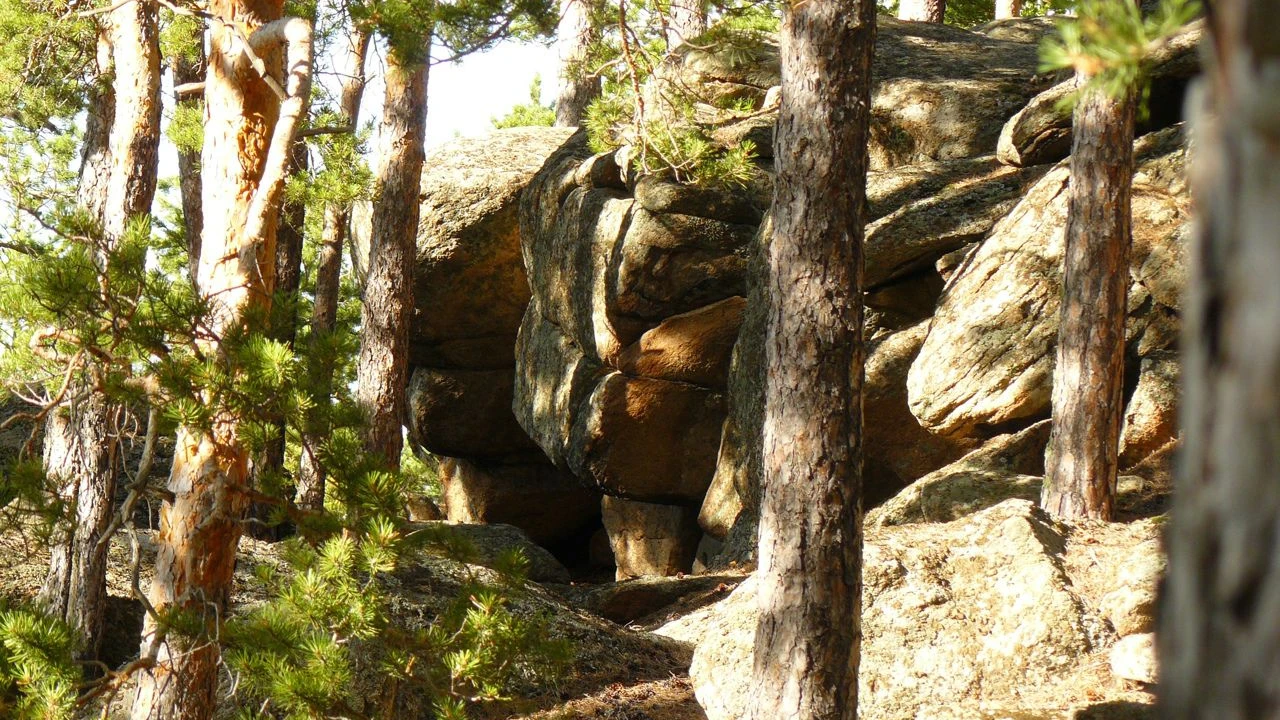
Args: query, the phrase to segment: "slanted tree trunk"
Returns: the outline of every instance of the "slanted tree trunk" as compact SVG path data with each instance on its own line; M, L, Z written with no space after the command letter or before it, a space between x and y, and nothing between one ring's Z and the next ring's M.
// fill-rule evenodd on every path
M996 0L995 7L995 20L1021 17L1022 0Z
M132 220L149 212L157 184L157 158L160 130L158 31L154 4L130 2L106 15L105 43L100 45L99 69L112 77L112 89L90 95L80 204L98 220L104 235L98 261L104 266ZM78 630L82 637L80 659L97 658L104 623L107 546L100 541L110 522L117 480L118 411L88 379L71 392L72 399L50 413L46 427L44 464L47 475L57 483L73 511L60 543L55 546L41 596L46 607Z
M900 0L898 15L898 19L905 20L935 23L943 23L945 15L946 0Z
M1112 98L1101 92L1087 92L1079 99L1074 116L1062 297L1052 397L1052 427L1041 506L1055 517L1111 520L1117 478L1119 437L1123 413L1123 363L1131 229L1130 199L1133 169L1134 106L1131 98Z
M386 88L380 132L383 156L378 173L378 194L373 207L368 266L362 305L360 350L357 367L357 400L367 420L365 447L391 469L399 469L403 443L402 428L405 417L408 374L408 326L413 307L412 279L415 265L427 104L428 53L429 37L420 49L391 49L384 83Z
M811 0L784 6L781 46L782 98L775 143L777 178L773 207L774 234L768 253L768 314L762 500L759 534L760 617L755 640L751 718L855 719L860 631L862 523L861 517L863 344L862 253L872 55L876 6L871 0Z
M561 65L560 88L556 105L556 126L579 127L583 123L587 107L601 94L600 81L586 65L588 48L599 36L598 30L592 22L590 0L560 0L561 17L557 30L557 47Z
M197 286L212 306L207 324L212 336L202 342L206 353L229 360L221 338L245 328L247 317L259 317L269 306L273 289L277 215L296 127L309 102L311 62L311 25L300 19L279 20L281 1L213 0L208 11L229 22L213 24L210 30L210 51L205 89L206 121L202 156L204 224ZM172 497L162 505L154 574L148 601L159 613L182 611L197 620L203 631L194 636L171 633L150 614L143 625L142 657L154 660L154 666L140 674L131 713L134 720L209 720L214 711L219 649L215 639L226 614L249 479L249 453L239 434L241 418L215 395L204 398L212 415L207 427L179 427L169 484ZM255 67L238 36L241 29L248 34L249 45L259 58L285 58L284 102ZM280 69L265 65L265 71L278 74Z
M315 394L316 407L311 410L304 429L296 496L299 507L319 510L323 507L325 494L325 477L323 468L315 454L328 436L328 407L330 403L334 368L331 357L319 351L319 347L330 338L335 330L340 291L342 253L348 234L351 214L349 206L330 204L325 209L321 245L317 262L314 304L311 322L311 352L309 370L309 382ZM345 122L355 128L366 82L365 63L370 35L357 26L351 32L345 48L344 77L341 88L341 110Z
M691 40L706 32L708 25L706 6L701 0L671 0L669 12L669 24L667 36L667 44L669 48L673 48L684 42Z
M1251 720L1280 717L1280 570L1275 547L1280 534L1280 393L1280 201L1280 0L1224 0L1213 4L1202 84L1192 93L1194 152L1190 174L1197 217L1183 335L1183 447L1167 539L1169 562L1159 621L1161 717L1177 720Z

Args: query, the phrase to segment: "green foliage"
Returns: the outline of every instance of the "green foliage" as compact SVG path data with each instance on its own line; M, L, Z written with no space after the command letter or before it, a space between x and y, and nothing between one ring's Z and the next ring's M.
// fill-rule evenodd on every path
M1199 3L1194 0L1163 0L1155 11L1144 18L1137 3L1104 0L1083 0L1078 7L1078 18L1060 23L1057 36L1050 36L1041 44L1041 70L1048 71L1072 68L1089 80L1065 101L1073 105L1080 93L1101 92L1113 98L1124 97L1138 88L1144 81L1148 61L1153 52L1200 12Z
M73 659L75 635L67 625L42 613L22 608L7 609L0 605L0 716L17 720L69 720L73 715L81 674Z
M679 78L679 68L688 52L712 52L718 62L732 68L752 68L777 25L777 18L768 5L750 5L729 13L705 34L670 52L660 27L645 26L643 14L623 33L607 36L590 51L586 66L598 68L603 82L603 94L588 108L584 122L593 151L606 152L627 148L622 157L642 173L669 173L678 181L703 185L746 186L759 172L754 163L755 147L749 142L727 147L713 137L714 128L749 118L759 110L755 98L706 96Z
M493 126L498 129L515 127L552 126L555 122L555 110L553 104L543 104L541 100L542 90L542 83L540 75L535 75L530 87L528 102L516 105L503 117L490 119Z
M52 119L69 117L80 109L92 79L89 73L95 66L96 29L93 20L78 18L69 0L0 0L0 118L7 118L25 127L38 128L47 125Z
M185 102L175 106L172 111L166 131L166 135L169 141L173 143L179 152L199 153L203 145L204 121L204 107L203 102Z

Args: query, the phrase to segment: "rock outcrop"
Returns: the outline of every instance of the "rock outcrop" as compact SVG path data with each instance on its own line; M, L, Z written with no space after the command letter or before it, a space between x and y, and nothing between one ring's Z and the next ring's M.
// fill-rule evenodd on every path
M1006 122L1000 133L996 153L1001 162L1014 166L1029 166L1056 162L1070 154L1072 135L1072 111L1068 100L1078 87L1075 78L1070 78L1040 93ZM1204 33L1203 20L1190 25L1160 49L1151 63L1149 74L1150 84L1145 101L1146 112L1136 130L1141 133L1162 129L1181 120L1185 93L1190 80L1200 72L1198 48Z
M554 468L520 426L512 412L516 335L531 292L520 248L518 208L520 194L545 160L573 134L564 128L521 128L496 131L480 138L458 140L429 157L424 166L416 267L414 277L415 309L412 318L408 421L410 442L443 458L444 513L451 521L509 523L527 531L538 542L554 547L589 530L598 517L598 499L569 475Z
M452 458L445 463L446 512L452 520L511 522L545 544L563 541L595 517L603 494L618 577L689 571L698 547L723 549L703 567L751 559L760 482L766 306L761 282L771 193L770 129L777 98L777 47L764 35L743 56L687 45L658 73L700 93L695 118L717 123L714 102L751 100L758 116L711 128L718 143L752 138L762 150L757 177L742 190L684 185L627 165L632 149L594 155L584 137L550 129L503 140L530 146L512 152L518 172L498 168L509 161L489 149L476 180L450 179L463 203L480 191L493 212L458 210L456 223L432 222L440 241L420 258L434 283L430 302L447 308L434 326L424 304L411 385L411 436L423 447ZM1009 498L1034 498L1038 492L1051 383L1068 170L1030 152L1044 137L1023 143L1017 163L997 154L998 133L1016 113L1028 119L1063 87L1060 76L1037 75L1037 41L1050 27L1044 20L998 22L980 32L884 19L878 33L865 253L867 366L864 504L870 509L892 498L874 521L885 525L958 518ZM1138 141L1124 460L1126 472L1161 483L1176 439L1176 364L1171 353L1178 326L1182 241L1189 227L1182 138L1174 127ZM1164 75L1184 80L1191 33L1170 47ZM498 292L511 299L483 318L475 294ZM444 212L446 191L435 201L423 179L429 213ZM461 163L480 163L464 142ZM457 281L443 277L457 259Z
M926 717L1058 717L1062 708L1106 701L1123 702L1141 697L1098 676L1118 635L1094 602L1096 579L1090 575L1102 563L1110 569L1147 553L1158 556L1156 524L1146 523L1118 536L1092 537L1088 527L1075 528L1052 522L1028 501L1010 500L956 522L869 530L864 553L863 637L859 703L860 718L891 720ZM724 600L660 628L658 633L696 644L691 673L696 695L710 720L741 719L751 698L752 651L758 614L755 581L749 578Z
M912 412L933 433L959 437L981 436L1005 428L1023 426L1048 416L1058 322L1068 170L1061 164L1037 182L1015 209L998 224L945 289L922 348L909 373L907 384ZM1129 297L1128 348L1130 358L1141 358L1173 346L1176 336L1183 248L1189 229L1189 203L1184 177L1185 150L1177 127L1145 137L1136 144L1137 162L1133 194L1133 246Z

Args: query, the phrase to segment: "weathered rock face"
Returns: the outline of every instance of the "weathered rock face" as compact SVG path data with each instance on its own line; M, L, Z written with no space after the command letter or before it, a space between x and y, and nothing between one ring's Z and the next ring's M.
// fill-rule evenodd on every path
M995 228L945 290L920 353L911 368L907 383L912 413L932 432L953 436L980 436L1005 427L1023 425L1048 416L1058 319L1068 174L1064 164L1043 177ZM1185 154L1177 128L1145 137L1137 143L1138 164L1133 193L1133 245L1129 307L1128 339L1130 355L1139 358L1172 345L1176 336L1183 244L1189 228L1188 201L1183 173Z
M981 34L937 24L906 22L883 16L877 19L877 50L873 61L872 128L869 150L871 169L884 169L927 160L949 160L993 153L1001 125L1034 95L1051 84L1053 79L1037 75L1037 46L1024 38L1004 39L997 33ZM777 46L765 39L747 56L730 57L686 45L678 68L664 68L663 72L684 87L695 89L707 105L728 99L749 98L759 107L766 104L767 89L780 84ZM771 151L767 138L756 138L758 147ZM736 140L746 133L740 129L728 135Z
M1001 162L1015 166L1027 166L1056 162L1070 154L1072 115L1070 108L1062 103L1076 90L1076 81L1072 77L1040 93L1006 122L999 135L997 155ZM1139 134L1163 128L1181 120L1181 110L1187 85L1199 71L1198 48L1203 35L1203 21L1190 26L1159 51L1149 75L1150 84L1146 116L1138 126Z
M446 457L441 463L439 473L448 520L460 523L504 523L517 526L536 542L557 550L563 541L579 539L599 522L599 500L595 493L585 491L576 479L547 462L538 460L508 463L489 463Z
M521 207L523 251L534 292L519 335L514 409L521 425L552 460L603 492L640 501L698 506L712 480L725 412L724 391L730 354L744 311L746 259L755 230L760 211L748 196L676 185L653 178L643 179L632 196L616 189L615 177L582 170L592 161L581 137L554 155L526 193Z
M690 572L702 533L697 522L697 510L686 506L645 503L606 496L602 500L602 514L616 566L616 577L619 581L638 577L672 575Z
M1049 439L1050 421L1042 421L1018 433L994 437L977 449L954 462L924 475L883 504L868 511L865 518L866 527L882 527L927 522L948 522L1011 499L1021 499L1033 502L1039 501L1044 471L1044 453Z
M1042 717L1037 711L1133 697L1118 686L1072 680L1103 665L1116 634L1092 602L1090 591L1090 547L1101 548L1110 569L1145 553L1157 554L1155 525L1145 525L1123 539L1073 550L1076 529L1051 522L1030 501L1010 500L954 523L869 530L864 558L863 638L859 704L860 716L873 719L945 717ZM658 633L697 644L691 671L697 697L711 720L742 718L751 699L750 677L757 612L755 581L747 580L724 601L663 627Z
M520 249L518 206L519 195L547 158L567 141L572 132L562 128L522 128L496 131L482 138L457 140L434 154L426 162L421 187L422 202L415 276L408 425L411 442L444 457L445 515L455 522L507 522L527 530L539 542L552 545L574 535L598 517L598 498L549 463L517 422L512 410L516 333L531 294Z

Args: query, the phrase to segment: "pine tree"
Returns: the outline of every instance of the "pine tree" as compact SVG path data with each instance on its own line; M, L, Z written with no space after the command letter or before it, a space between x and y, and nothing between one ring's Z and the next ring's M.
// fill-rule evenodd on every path
M1068 64L1077 67L1080 89L1074 115L1070 189L1063 278L1064 288L1054 370L1052 428L1040 505L1057 517L1111 520L1117 479L1119 438L1123 412L1124 350L1129 278L1130 214L1129 201L1133 170L1134 98L1147 54L1191 17L1195 9L1183 1L1166 3L1153 17L1144 19L1135 3L1098 0L1082 4L1080 20L1062 26L1062 43L1045 47L1047 68Z
M752 718L855 719L860 640L862 529L862 416L863 352L862 253L875 3L862 0L849 7L834 0L811 0L784 6L781 50L783 91L775 142L777 176L773 207L773 235L768 252L768 310L762 494L759 540L760 613L754 650Z

